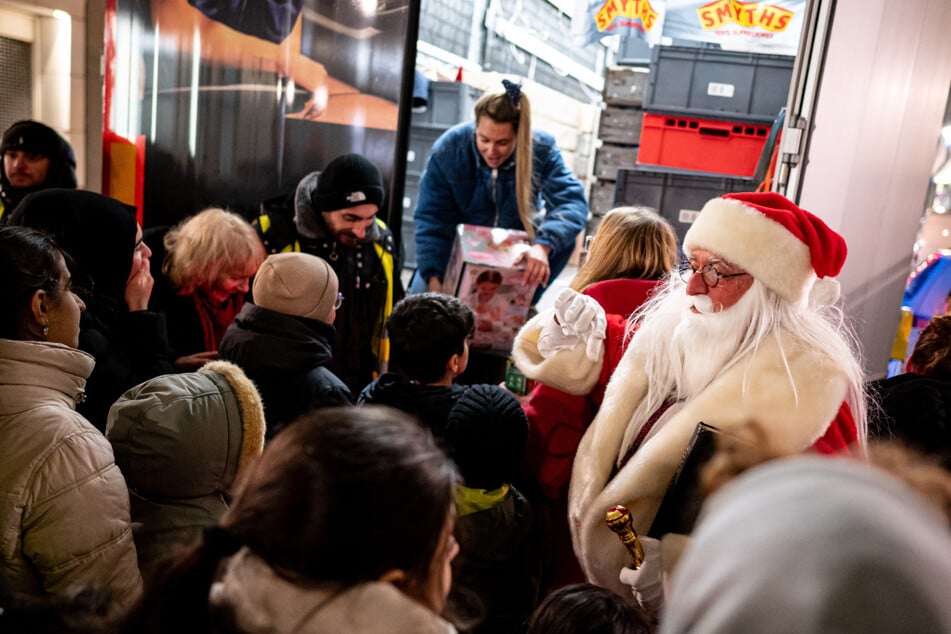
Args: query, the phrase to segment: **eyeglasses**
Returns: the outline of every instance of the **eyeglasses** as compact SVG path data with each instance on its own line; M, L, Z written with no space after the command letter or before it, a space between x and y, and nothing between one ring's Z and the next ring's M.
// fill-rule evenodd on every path
M338 292L336 299L333 306L335 310L340 308L342 304L344 299L344 295L342 292Z
M699 273L705 285L709 288L713 288L717 286L721 280L742 276L749 275L749 273L745 272L729 274L722 274L709 264L698 270L688 263L679 269L679 274L685 283L688 283L694 274Z

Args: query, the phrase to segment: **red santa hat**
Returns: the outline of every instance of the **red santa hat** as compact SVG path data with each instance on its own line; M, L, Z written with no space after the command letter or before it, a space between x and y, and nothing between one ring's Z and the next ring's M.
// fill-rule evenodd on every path
M847 247L843 237L831 229L819 218L776 192L727 194L707 202L684 238L684 249L689 254L695 249L705 249L742 268L785 300L796 303L807 299L816 304L832 304L838 299L839 285L834 278L841 270L847 256Z

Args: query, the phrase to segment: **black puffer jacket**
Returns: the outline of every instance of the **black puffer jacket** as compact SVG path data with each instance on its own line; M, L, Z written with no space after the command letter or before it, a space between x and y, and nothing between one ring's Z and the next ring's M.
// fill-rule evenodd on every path
M332 359L330 342L334 331L333 326L319 321L290 316L246 303L224 335L219 350L219 358L238 364L256 385L261 394L268 423L267 435L269 439L300 415L317 408L352 404L352 396L347 386L326 366Z
M358 397L358 405L386 405L413 415L432 431L437 440L442 441L449 413L459 397L470 387L462 385L442 386L433 386L414 383L404 376L396 373L386 373L365 387Z

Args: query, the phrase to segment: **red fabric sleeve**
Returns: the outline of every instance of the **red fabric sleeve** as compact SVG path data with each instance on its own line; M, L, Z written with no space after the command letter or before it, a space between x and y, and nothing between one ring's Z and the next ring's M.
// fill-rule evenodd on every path
M603 398L605 387L620 359L626 346L625 336L628 325L627 319L619 315L608 314L604 364L598 382L589 395L571 395L543 384L537 384L524 408L529 421L529 431L524 462L525 473L539 484L543 492L552 499L556 499L565 492L571 475L573 460L582 436L594 418Z
M607 322L604 361L598 383L594 389L598 394L597 400L600 404L606 386L623 355L629 342L628 329L631 325L625 316L610 313L606 315Z
M524 407L529 423L529 430L524 461L524 467L528 476L538 483L545 495L552 499L556 499L567 490L575 454L582 435L594 416L597 406L589 395L571 395L543 384L538 384L531 393L529 401Z
M836 416L823 435L812 445L816 452L823 454L850 454L850 447L857 442L857 430L853 415L847 402L843 402Z

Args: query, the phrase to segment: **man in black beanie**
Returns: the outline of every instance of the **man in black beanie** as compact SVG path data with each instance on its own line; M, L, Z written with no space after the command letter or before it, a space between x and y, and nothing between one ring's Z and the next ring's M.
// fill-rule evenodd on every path
M346 154L333 159L322 172L312 172L302 179L291 196L265 201L255 225L269 254L290 251L299 251L318 256L329 263L337 275L343 299L334 324L333 359L329 368L356 394L375 378L385 372L389 356L389 344L384 328L393 306L405 294L400 279L401 264L396 253L392 233L377 215L384 201L384 186L379 170L366 158L357 154Z
M77 185L75 172L76 160L72 147L56 131L37 121L25 120L14 123L4 132L0 144L0 154L2 161L0 172L0 221L5 222L11 212L27 194L44 189L55 188L75 189Z

